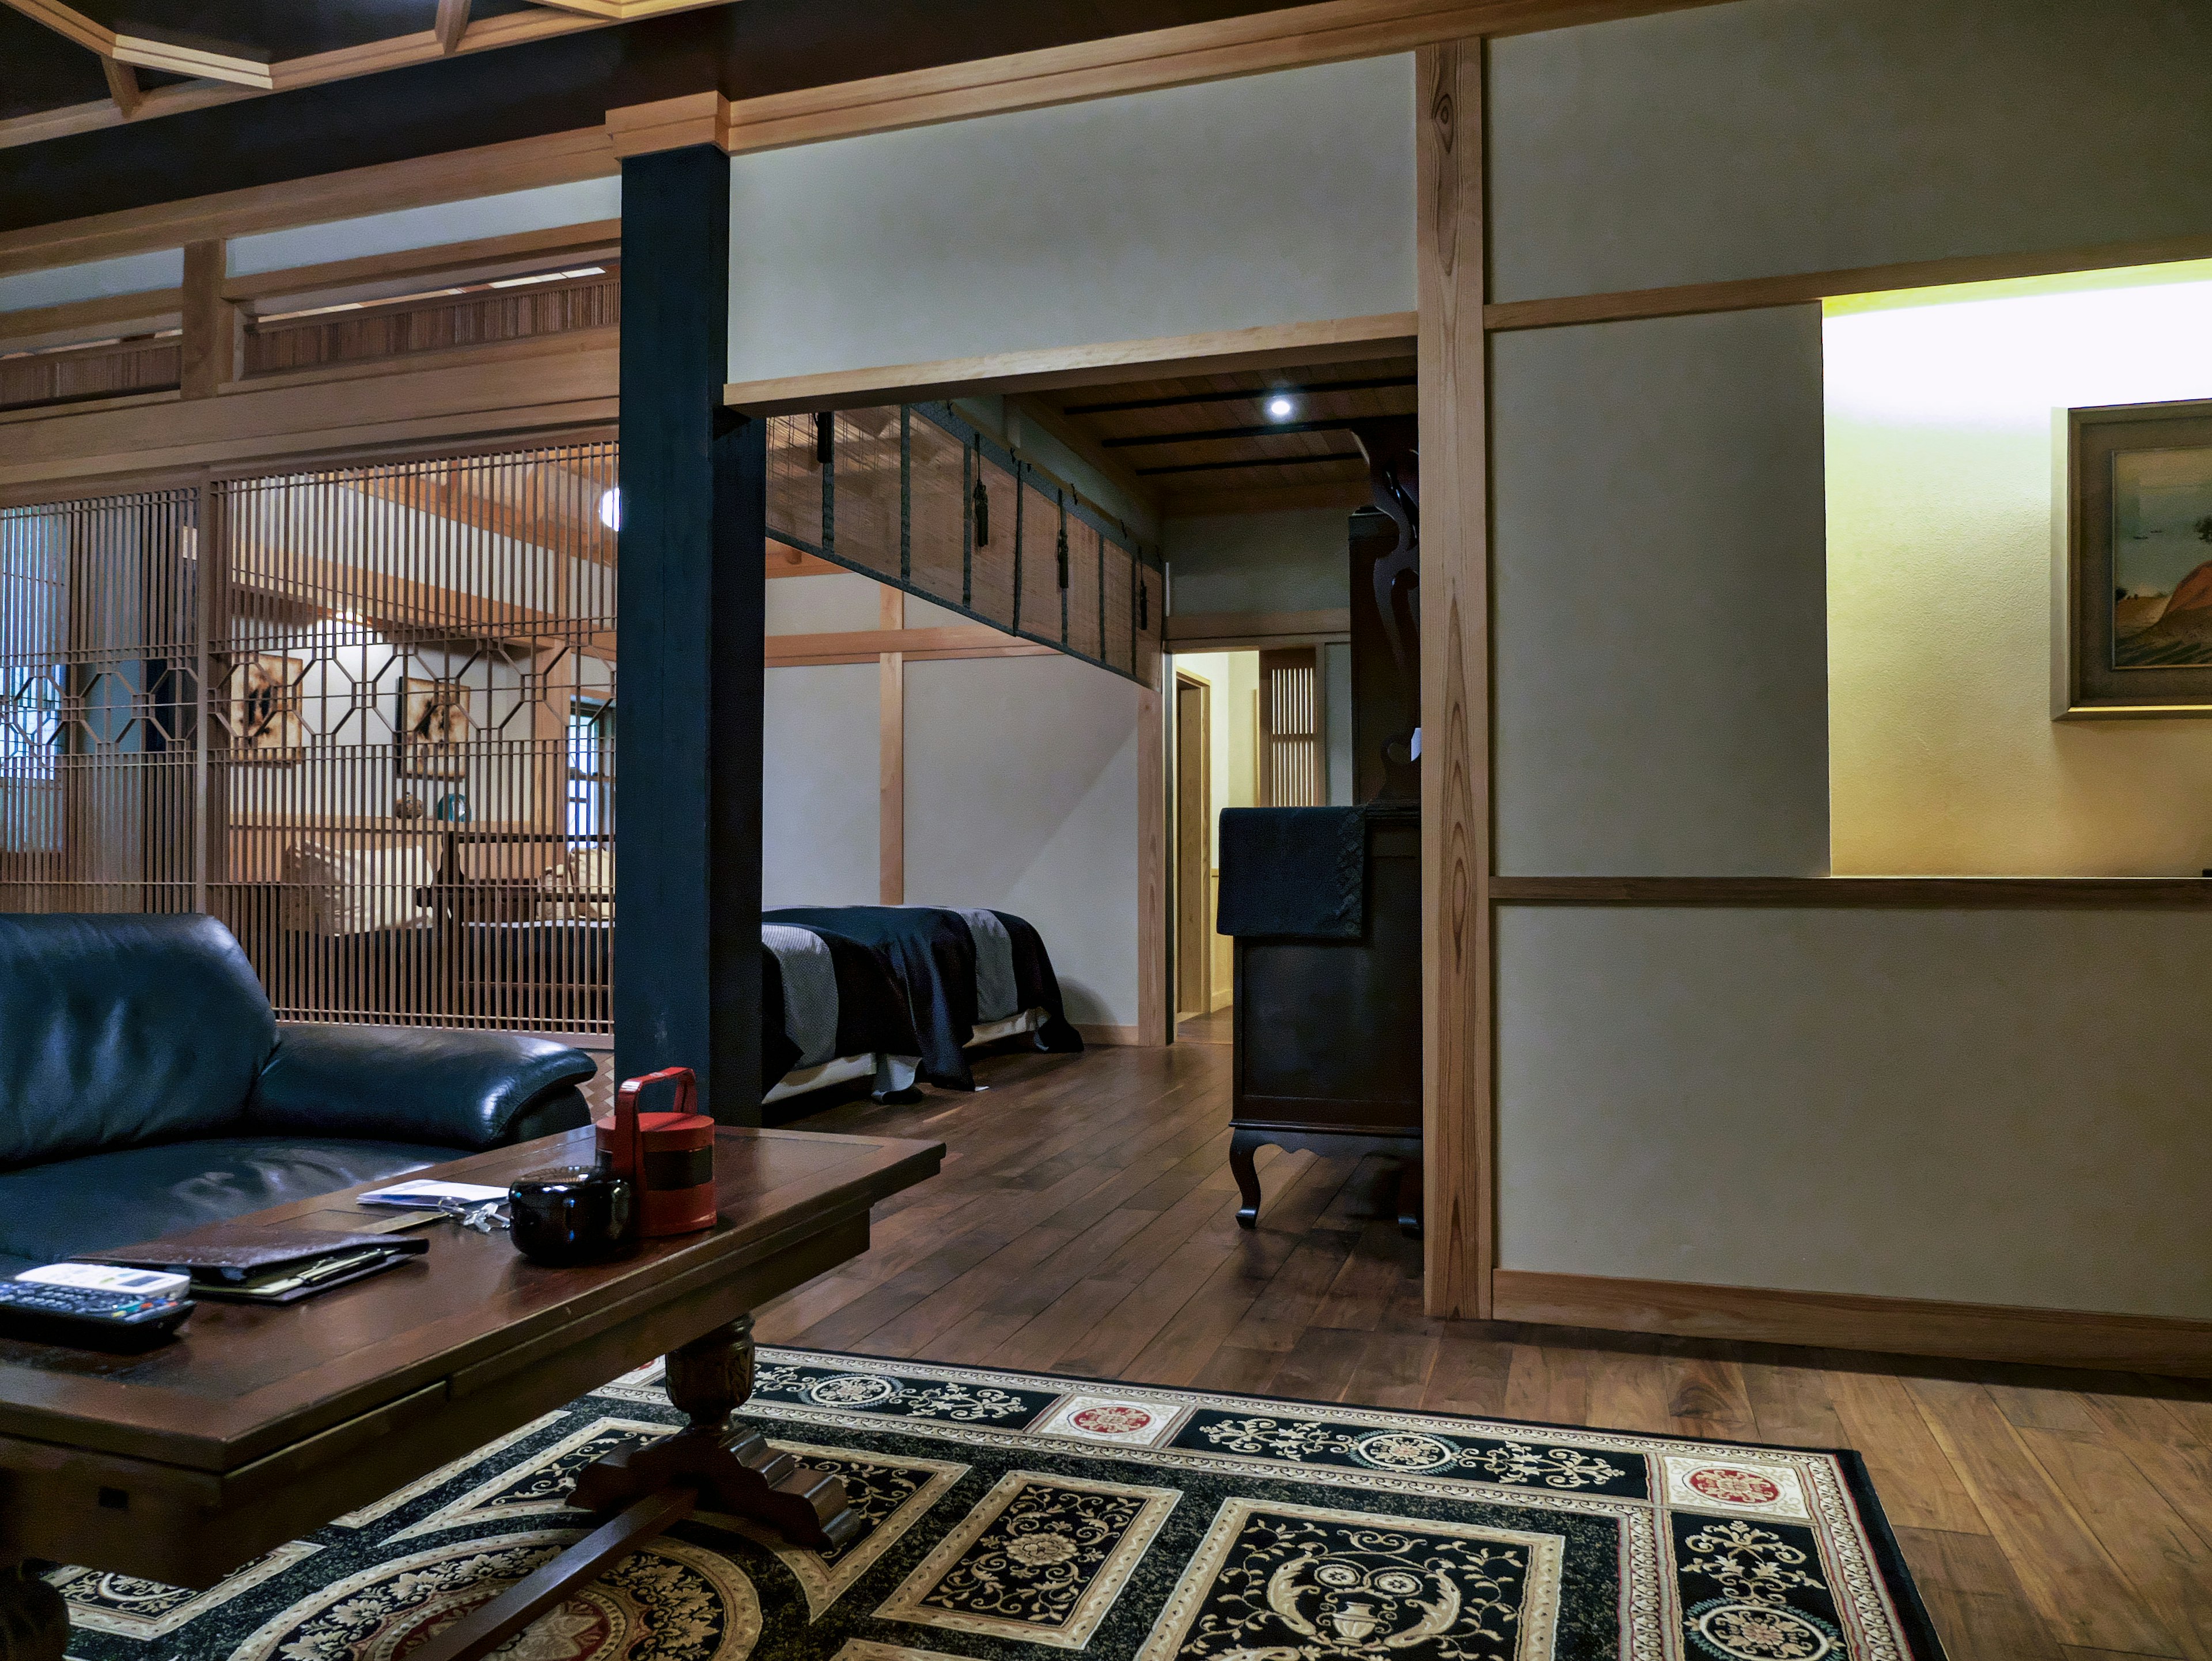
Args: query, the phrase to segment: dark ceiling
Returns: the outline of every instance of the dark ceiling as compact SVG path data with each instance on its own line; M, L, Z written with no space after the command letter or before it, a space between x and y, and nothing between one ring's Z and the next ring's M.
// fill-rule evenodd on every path
M599 125L606 109L717 87L731 98L744 98L1273 9L1269 0L744 0L435 60L0 149L0 230ZM436 0L80 0L77 11L100 27L237 46L241 56L268 63L427 29ZM91 103L109 95L99 57L17 11L0 9L0 119ZM472 19L535 9L525 0L474 0ZM173 84L179 77L139 69L142 87Z

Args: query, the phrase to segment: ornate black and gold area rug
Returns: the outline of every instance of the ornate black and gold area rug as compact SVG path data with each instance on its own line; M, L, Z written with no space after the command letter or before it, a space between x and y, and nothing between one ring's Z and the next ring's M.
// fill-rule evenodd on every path
M867 1528L852 1545L827 1554L793 1549L744 1524L702 1512L646 1546L499 1652L518 1661L1044 1661L1070 1652L1117 1661L1934 1661L1941 1653L1856 1456L1243 1396L795 1351L763 1350L751 1416L777 1445L842 1475ZM583 1518L562 1504L574 1470L614 1447L666 1435L682 1422L657 1384L657 1366L623 1378L198 1593L76 1568L51 1574L70 1601L80 1661L400 1661L430 1636L581 1536Z

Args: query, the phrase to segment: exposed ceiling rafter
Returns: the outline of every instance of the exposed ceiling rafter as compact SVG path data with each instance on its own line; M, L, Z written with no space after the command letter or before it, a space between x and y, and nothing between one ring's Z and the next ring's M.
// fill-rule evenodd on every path
M134 69L112 57L103 56L100 61L111 94L118 110L126 119L136 113L143 95Z
M443 53L450 54L458 50L466 32L470 17L471 0L438 0L433 30Z

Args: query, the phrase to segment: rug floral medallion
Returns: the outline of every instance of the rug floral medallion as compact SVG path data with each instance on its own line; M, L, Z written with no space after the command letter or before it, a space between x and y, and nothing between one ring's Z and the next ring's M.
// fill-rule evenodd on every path
M796 1549L742 1521L701 1512L637 1551L499 1651L506 1661L1045 1661L1072 1652L1118 1661L1938 1661L1939 1649L1855 1454L1724 1444L764 1348L747 1415L775 1445L841 1476L866 1528L850 1545L826 1553ZM588 1519L563 1503L575 1471L608 1451L666 1435L682 1424L659 1387L658 1365L623 1378L198 1592L67 1567L48 1574L70 1603L77 1661L398 1661L583 1535Z

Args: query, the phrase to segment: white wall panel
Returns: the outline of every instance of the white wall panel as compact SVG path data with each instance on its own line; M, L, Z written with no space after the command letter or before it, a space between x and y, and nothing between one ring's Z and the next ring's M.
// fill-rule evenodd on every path
M909 663L907 667L907 895L910 903L1004 910L1026 917L1038 928L1061 982L1071 1020L1128 1026L1137 1023L1138 688L1103 672L1058 655Z
M2212 916L2183 914L1507 909L1499 927L1499 1263L1518 1270L2212 1318L2212 1141L2200 1041L2212 975Z
M863 631L880 629L882 586L854 572L775 578L766 583L766 632L772 635Z
M234 239L229 244L229 271L235 277L305 265L617 218L621 212L621 181L612 176L285 229Z
M1504 334L1494 344L1496 757L1498 869L1510 875L1808 875L1826 869L1827 795L1820 313L1806 307Z
M1046 347L1372 314L1413 308L1413 70L1408 55L1305 69L810 145L732 158L731 378L744 380Z
M778 668L766 672L762 884L764 905L875 904L879 897L878 786L880 768L878 666L871 663ZM808 579L783 579L769 584L774 588Z
M1495 299L1547 297L2001 251L2054 248L2212 230L2212 100L2204 96L2203 66L2212 58L2212 8L2191 0L1741 0L1738 3L1493 41L1487 139Z

